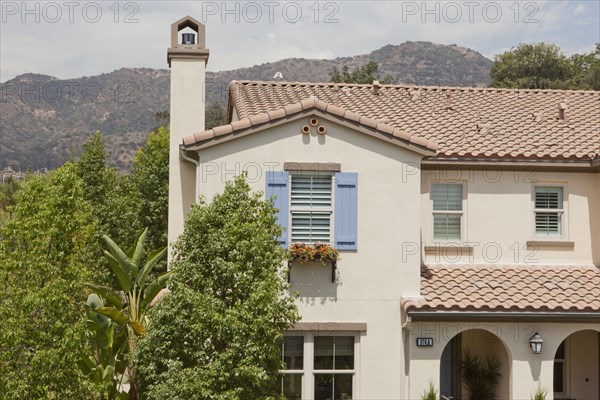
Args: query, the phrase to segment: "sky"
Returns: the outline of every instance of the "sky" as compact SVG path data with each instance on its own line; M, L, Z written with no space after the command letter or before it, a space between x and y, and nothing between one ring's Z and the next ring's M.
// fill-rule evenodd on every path
M322 59L365 54L389 44L398 44L408 41L425 41L469 47L490 58L520 43L545 42L556 43L567 55L591 51L600 40L600 0L585 1L469 1L312 1L47 1L29 2L1 0L0 41L0 81L4 82L20 74L30 72L44 74L64 79L107 73L123 67L167 68L166 53L170 40L170 24L188 14L206 24L206 45L210 50L209 71L229 70L294 57Z

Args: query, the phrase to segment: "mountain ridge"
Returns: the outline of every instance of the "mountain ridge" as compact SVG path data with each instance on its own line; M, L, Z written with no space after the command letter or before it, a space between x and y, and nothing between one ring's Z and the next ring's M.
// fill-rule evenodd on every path
M156 124L154 113L169 109L169 69L135 68L121 68L108 73L69 79L62 79L44 74L26 73L0 84L0 170L8 166L15 170L55 168L80 153L82 145L93 132L100 130L105 140L110 165L127 170L137 149L144 143L148 133ZM292 58L225 71L207 71L205 91L208 105L213 102L226 104L229 84L233 80L274 80L275 73L282 73L284 81L329 82L331 69L347 65L351 69L364 65L371 60L379 63L381 76L391 76L394 84L412 84L434 86L486 86L492 61L472 49L453 45L444 45L427 42L405 42L398 45L389 44L367 54L329 59Z

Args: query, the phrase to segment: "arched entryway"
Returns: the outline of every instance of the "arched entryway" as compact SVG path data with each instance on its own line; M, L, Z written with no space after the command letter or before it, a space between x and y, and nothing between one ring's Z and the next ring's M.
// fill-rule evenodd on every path
M469 392L461 375L461 370L459 366L459 360L464 360L464 357L468 351L485 365L487 357L495 356L500 363L499 371L502 375L499 383L495 391L498 399L510 399L511 358L507 347L499 337L490 331L482 329L470 329L462 332L453 337L447 344L443 350L440 362L440 395L456 400L469 398Z
M600 332L593 330L583 330L573 333L563 340L555 353L553 371L553 389L555 399L596 400L600 398Z

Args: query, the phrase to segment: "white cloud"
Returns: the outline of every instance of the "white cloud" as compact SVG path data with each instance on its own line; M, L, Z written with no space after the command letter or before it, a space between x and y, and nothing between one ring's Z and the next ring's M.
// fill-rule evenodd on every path
M248 2L201 2L155 1L127 3L120 2L118 15L113 2L99 2L102 13L98 22L92 23L95 9L83 2L72 15L73 22L69 21L68 9L60 2L62 18L53 24L47 21L55 16L41 2L38 11L25 15L22 10L7 9L7 4L20 8L22 3L3 1L2 6L2 23L0 27L0 80L4 81L24 72L38 72L65 78L109 72L124 66L166 68L166 50L169 45L169 29L172 22L188 14L206 22L207 45L211 50L209 70L224 70L250 66L289 57L326 58L364 54L388 44L422 40L445 44L455 44L472 48L489 57L522 42L555 42L568 54L593 47L600 39L599 2L575 3L567 1L495 2L483 1L470 8L462 2L380 1L279 2L276 7L265 6L266 2L258 1L260 12ZM124 23L125 17L131 13L136 22ZM124 4L134 4L126 10Z

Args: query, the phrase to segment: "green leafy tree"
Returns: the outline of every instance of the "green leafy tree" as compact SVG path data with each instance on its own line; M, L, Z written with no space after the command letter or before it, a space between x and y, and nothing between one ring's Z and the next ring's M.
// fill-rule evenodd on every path
M552 89L600 89L600 45L596 45L596 50L588 54L577 54L569 58L564 55L557 45L543 43L521 44L511 50L495 56L495 61L490 72L491 82L489 86L503 88Z
M147 240L149 248L167 247L168 208L169 160L169 128L159 128L150 134L144 147L137 152L132 165L132 172L130 177L133 187L134 193L139 209L137 217L138 225L148 227L148 236Z
M570 57L571 62L575 71L575 75L573 79L573 87L585 89L600 90L600 43L597 43L594 51L586 54L576 54Z
M225 109L219 102L213 101L207 109L206 112L206 119L205 126L207 130L212 128L218 126L224 125L226 123L227 113Z
M330 73L331 82L338 83L346 83L369 84L377 80L382 84L392 84L393 78L389 75L383 78L380 77L379 72L379 66L377 62L373 61L369 61L366 65L356 68L351 72L348 66L344 65L340 71L336 66Z
M166 248L161 248L146 255L145 248L148 229L144 229L138 236L134 246L128 253L123 250L111 239L107 235L102 236L109 250L104 252L106 257L119 285L118 290L99 285L89 285L96 293L88 296L88 306L95 312L110 319L112 323L123 327L128 346L126 352L120 347L123 343L116 340L114 326L99 317L94 321L93 330L100 335L96 341L98 350L95 355L90 358L87 366L92 366L91 370L86 372L97 374L100 368L102 372L103 382L107 377L124 372L116 367L118 361L126 359L127 354L132 354L139 338L145 336L148 323L147 314L151 303L161 290L165 288L170 272L163 274L155 279L151 279L151 272L158 262L166 254ZM130 387L129 391L130 399L138 399L133 365L128 365L127 373ZM98 295L108 302L107 306L96 300ZM111 356L103 360L103 354L101 350L105 350ZM113 377L112 384L116 383ZM120 352L123 356L119 357Z
M281 363L280 344L282 332L299 318L292 298L287 295L288 288L281 266L287 255L276 240L282 229L276 222L276 212L272 201L263 201L261 193L253 193L242 175L226 185L224 192L215 196L209 204L202 200L191 209L184 231L175 246L170 291L151 312L152 328L138 343L136 354L136 370L143 398L152 399L227 399L252 400L280 398L274 389Z
M16 204L16 194L20 186L19 182L10 175L5 182L0 184L0 207L2 211L9 214L9 219L12 219L12 209Z
M73 165L69 163L47 175L41 175L30 178L17 193L13 219L0 228L0 318L2 322L0 329L0 390L3 399L84 399L93 395L95 388L76 366L81 357L87 350L87 340L84 303L86 295L85 282L94 278L91 266L96 264L93 235L96 228L91 208L84 198L83 188Z
M106 234L121 243L134 237L140 226L138 222L139 202L130 183L129 178L117 176L116 171L108 167L106 162L107 158L103 139L100 132L95 132L84 146L84 150L76 164L77 172L82 181L85 200L91 204L94 216L99 221L98 232L98 241L101 234Z

